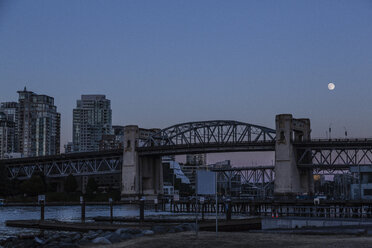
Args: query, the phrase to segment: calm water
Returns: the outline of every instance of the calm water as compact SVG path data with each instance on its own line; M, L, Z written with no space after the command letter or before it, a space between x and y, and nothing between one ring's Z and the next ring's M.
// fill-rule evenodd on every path
M7 220L36 219L40 219L40 207L4 207L0 206L0 240L12 236L14 236L19 233L34 233L39 231L36 229L29 229L6 227L4 222ZM80 221L81 211L81 206L45 206L45 219L54 219L64 221ZM102 216L110 216L109 206L102 206L98 205L96 206L86 206L86 216L87 222L91 217ZM139 211L137 206L125 205L121 205L119 206L114 206L114 216L139 216ZM154 211L150 210L146 210L145 215L161 214L159 212L155 213Z

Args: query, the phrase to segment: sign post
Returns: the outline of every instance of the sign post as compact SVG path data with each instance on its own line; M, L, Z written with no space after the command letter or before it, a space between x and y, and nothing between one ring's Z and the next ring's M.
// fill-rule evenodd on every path
M215 202L216 206L215 204L216 216L216 237L218 237L218 185L217 181L218 177L217 176L217 172L215 172Z
M41 207L40 216L40 220L43 221L44 221L45 217L45 195L38 195L38 201Z

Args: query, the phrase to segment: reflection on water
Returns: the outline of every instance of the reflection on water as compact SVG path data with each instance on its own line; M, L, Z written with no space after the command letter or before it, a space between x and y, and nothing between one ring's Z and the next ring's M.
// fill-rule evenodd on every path
M17 234L22 232L23 233L27 232L28 233L36 232L39 230L33 229L28 229L8 227L5 226L5 221L8 220L39 219L40 217L40 207L26 207L0 206L0 239L6 238ZM81 206L45 206L45 219L54 219L64 221L80 221L81 210ZM98 216L110 216L110 211L109 206L95 205L97 206L86 206L86 216L87 220L90 218ZM138 216L139 212L138 207L133 205L120 205L118 206L114 206L114 216ZM156 214L152 211L148 210L144 212L147 215Z

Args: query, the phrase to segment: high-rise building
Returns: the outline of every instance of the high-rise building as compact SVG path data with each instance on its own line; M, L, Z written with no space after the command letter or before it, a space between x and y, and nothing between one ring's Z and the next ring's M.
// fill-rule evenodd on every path
M0 107L0 111L5 113L9 121L12 121L17 124L18 116L17 117L18 111L18 103L16 102L2 102Z
M112 134L112 112L111 107L110 100L106 99L105 95L82 95L80 100L77 100L77 107L73 111L73 148L75 152L98 151L100 143L104 135L108 135Z
M107 135L103 135L99 145L99 150L101 151L108 150L123 149L124 145L124 127L122 126L114 125L113 124L112 129L113 134Z
M7 135L11 135L7 138L12 142L7 144L11 146L9 147L8 148L6 153L13 153L18 152L18 141L17 143L18 137L17 127L18 125L18 103L16 102L2 102L0 108L0 112L4 113L6 119L8 123L6 125L4 120L3 118L2 123L3 127L4 125L9 126L9 125L14 126L14 131L8 132ZM1 117L4 118L4 116Z
M0 112L0 159L3 159L7 153L11 153L15 152L15 124L13 121L9 120L7 116L4 112Z
M18 146L19 152L23 154L24 157L35 156L43 156L60 154L60 113L57 112L57 108L54 104L54 98L46 95L39 95L27 90L25 86L24 91L18 91L19 97L17 112L17 120Z

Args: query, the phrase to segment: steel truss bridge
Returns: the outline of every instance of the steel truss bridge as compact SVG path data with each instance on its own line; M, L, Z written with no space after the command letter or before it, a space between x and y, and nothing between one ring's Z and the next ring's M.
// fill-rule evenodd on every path
M121 173L122 161L122 150L112 150L114 151L75 153L52 156L36 157L5 160L0 160L0 166L4 165L8 167L8 176L13 179L15 178L22 179L30 178L35 173L41 173L47 177L65 177L71 174L75 176L83 176L107 174Z
M316 171L325 170L330 171L341 171L345 170L348 171L351 166L372 165L372 139L334 139L320 140L322 139L314 140L314 139L308 142L298 142L293 144L297 150L302 152L302 156L298 156L297 165L301 168L312 168ZM304 161L311 161L311 163L305 162ZM310 160L306 159L310 157Z
M217 120L215 121L192 122L175 125L164 129L150 136L145 140L141 142L137 149L139 156L154 155L196 154L201 153L231 152L248 151L275 151L275 140L276 130L256 125L235 121L229 121Z
M138 140L136 150L139 156L160 156L182 154L252 151L275 151L275 130L261 126L235 121L215 120L217 121L190 122L172 126L152 134L146 138ZM64 154L53 156L0 160L0 166L7 166L10 178L29 178L34 172L40 172L49 177L63 177L70 174L78 176L121 173L123 150L118 150L107 151ZM316 174L324 172L330 173L348 171L349 167L355 165L372 165L372 139L333 139L331 140L313 140L305 142L294 142L294 147L299 155L297 163L300 168L312 169ZM243 180L263 181L270 180L270 168L237 169L230 172L225 171L225 176L229 173L240 173ZM312 161L306 163L303 161Z

